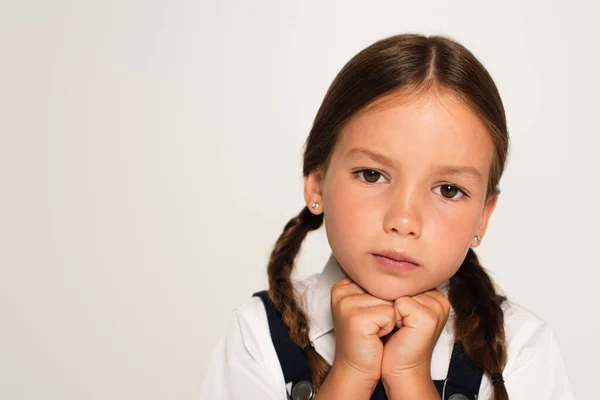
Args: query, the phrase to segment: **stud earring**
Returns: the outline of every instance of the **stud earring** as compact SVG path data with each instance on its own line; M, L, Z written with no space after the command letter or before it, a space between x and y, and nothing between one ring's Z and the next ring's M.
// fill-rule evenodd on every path
M312 203L312 208L316 210L317 209L319 208L319 203L315 202Z
M478 245L479 244L481 243L481 237L479 235L475 235L475 237L474 238Z

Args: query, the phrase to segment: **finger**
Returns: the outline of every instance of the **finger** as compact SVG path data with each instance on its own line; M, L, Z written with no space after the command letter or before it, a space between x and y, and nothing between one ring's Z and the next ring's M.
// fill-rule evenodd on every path
M338 303L342 299L350 296L355 295L365 294L365 291L359 287L351 286L352 285L347 285L337 288L336 290L332 290L331 295L331 303L334 304Z
M391 333L395 326L395 313L394 308L387 305L380 305L361 310L358 317L366 321L373 321L372 330L367 331L368 334L377 334L379 338ZM366 326L370 326L367 323Z
M331 298L332 304L336 303L342 298L352 294L356 294L365 293L364 289L352 281L348 277L339 281L334 284L331 290Z
M359 293L355 294L351 294L341 299L338 304L344 303L344 307L353 309L356 308L367 308L382 305L393 307L393 302L391 301L380 299L371 295L367 293Z
M400 328L402 326L415 328L424 323L437 325L438 323L437 319L433 312L428 307L411 297L406 296L396 299L394 303L396 326Z
M433 297L425 293L419 293L421 294L411 297L416 301L433 311L436 315L440 315L440 316L444 314L444 308L440 302L440 301Z
M426 293L427 295L432 297L435 299L442 305L444 312L445 315L448 315L450 311L451 307L450 301L449 300L445 294L436 289L435 291L427 292Z
M365 291L362 287L355 283L344 284L335 289L337 291L344 294L345 295L356 294L365 293Z
M446 295L439 290L434 288L434 289L421 293L424 295L430 296L438 301L443 305L443 304L448 303L448 299Z
M331 290L337 290L340 288L351 284L354 283L349 277L346 277L334 283Z
M439 315L444 317L444 320L448 316L450 309L450 305L449 301L443 293L436 289L419 294L413 298L418 301L427 306L433 310Z
M344 277L346 278L341 279L334 284L333 286L339 286L351 283L354 282L348 277Z
M439 300L429 295L423 293L419 295L414 297L414 300L418 302L425 307L427 313L431 314L431 318L435 319L437 330L441 329L446 323L448 318L448 314L446 310Z

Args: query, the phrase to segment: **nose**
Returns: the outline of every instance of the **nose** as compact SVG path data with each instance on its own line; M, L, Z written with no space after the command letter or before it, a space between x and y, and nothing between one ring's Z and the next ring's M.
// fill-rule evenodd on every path
M390 194L390 199L387 205L386 212L383 219L383 228L385 232L410 237L417 238L421 236L422 226L422 207L423 201L420 201L414 190L412 191L405 189L399 189Z

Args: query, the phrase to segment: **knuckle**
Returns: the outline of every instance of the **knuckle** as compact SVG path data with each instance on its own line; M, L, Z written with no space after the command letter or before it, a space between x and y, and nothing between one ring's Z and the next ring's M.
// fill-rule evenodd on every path
M441 315L445 314L445 309L444 305L439 302L440 301L435 301L434 308L434 312L437 314L435 315Z
M449 302L447 300L443 305L443 312L446 317L449 315L451 307Z
M331 289L330 292L332 296L338 292L339 292L340 287L339 282L335 284L334 284Z
M389 319L394 319L396 314L394 308L390 306L382 306L383 312L385 316L391 318Z
M332 291L330 299L330 303L332 308L335 308L339 302L338 296L337 293L333 293Z
M437 326L438 322L438 319L437 315L433 311L427 310L422 314L421 319L422 321L430 326Z
M407 298L405 297L401 297L395 300L394 301L394 306L397 308L399 308L403 306L407 302Z
M348 278L344 278L334 283L334 284L332 287L332 291L333 291L343 286L348 283L349 283L349 279Z
M344 297L340 299L337 304L337 308L340 314L346 314L350 308L350 303L349 305L348 297Z
M340 292L339 287L335 287L335 285L331 290L331 298L337 298L339 296Z
M355 313L350 313L347 317L347 321L349 326L354 328L362 326L362 316L360 313L354 312Z

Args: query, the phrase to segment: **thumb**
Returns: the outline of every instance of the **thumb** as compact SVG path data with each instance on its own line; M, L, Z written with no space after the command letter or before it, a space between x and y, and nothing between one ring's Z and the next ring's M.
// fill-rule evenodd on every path
M398 308L396 307L394 307L395 321L394 319L395 326L398 330L399 329L403 326L402 320L403 322L403 318Z
M372 307L376 310L375 319L375 324L379 327L379 331L377 333L378 337L382 337L390 333L394 329L396 325L395 318L396 312L393 306L385 306Z

